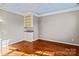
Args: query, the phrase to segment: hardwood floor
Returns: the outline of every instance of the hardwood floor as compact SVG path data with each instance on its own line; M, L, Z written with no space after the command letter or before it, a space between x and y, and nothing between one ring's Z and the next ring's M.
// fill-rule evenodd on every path
M60 43L47 41L38 39L38 40L32 42L24 41L22 41L11 45L10 44L9 49L13 51L5 55L8 56L79 56L79 47L77 46L69 45Z
M45 51L54 52L54 55L57 56L77 56L78 55L79 57L79 47L77 46L69 45L60 43L47 41L43 40L38 40L34 42L34 49L36 49L36 51L41 50L41 51Z

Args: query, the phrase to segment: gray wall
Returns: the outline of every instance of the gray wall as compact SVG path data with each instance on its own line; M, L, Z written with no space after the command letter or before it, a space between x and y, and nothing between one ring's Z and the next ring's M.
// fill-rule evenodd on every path
M35 16L33 16L33 20L34 24L33 22L34 28L34 40L38 39L38 35L40 39L41 38L45 38L47 40L58 41L72 43L79 44L79 11L73 11L75 12L70 12L53 15L40 17L39 18ZM9 43L13 43L19 41L19 40L23 40L24 36L24 29L23 16L22 16L5 11L1 10L0 11L0 18L4 20L5 21L4 23L0 23L0 37L3 39L9 39ZM75 40L72 40L73 39Z
M24 25L23 20L23 16L22 16L5 11L1 10L0 11L0 19L2 19L6 22L0 23L0 35L2 39L9 39L9 43L13 43L23 39L24 35L24 27L23 29Z
M69 12L58 14L53 15L45 16L39 18L39 38L43 38L44 39L54 41L52 40L57 41L66 42L70 43L79 44L79 11L72 11L74 12Z

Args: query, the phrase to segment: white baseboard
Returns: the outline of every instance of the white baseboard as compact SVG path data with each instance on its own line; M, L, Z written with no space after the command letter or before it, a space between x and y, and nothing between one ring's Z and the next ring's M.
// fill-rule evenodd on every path
M54 40L50 39L52 40L49 40L45 38L38 38L40 39L49 41L54 42L62 43L71 45L78 46L79 46L79 44L70 43L61 41ZM9 45L12 44L25 40L26 39L22 39L24 40L19 40L15 42L10 43ZM26 40L27 41L32 42L37 40L39 39L34 39L36 40Z
M9 45L14 44L18 42L23 41L22 39L20 40L18 40L14 42L7 44Z
M66 44L77 46L79 46L79 44L70 43L61 41L54 40L50 39L52 40L49 40L45 38L38 38L40 39L49 41L54 42L56 42Z

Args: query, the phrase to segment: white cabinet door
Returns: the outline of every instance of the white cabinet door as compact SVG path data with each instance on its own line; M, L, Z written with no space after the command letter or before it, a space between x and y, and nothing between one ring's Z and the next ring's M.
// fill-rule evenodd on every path
M27 41L33 41L33 32L25 32L24 35L24 39Z

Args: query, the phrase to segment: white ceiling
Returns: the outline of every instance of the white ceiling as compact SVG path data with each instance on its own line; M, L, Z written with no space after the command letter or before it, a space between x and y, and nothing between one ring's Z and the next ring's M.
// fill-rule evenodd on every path
M66 9L75 7L76 6L78 5L75 3L0 3L0 9L1 9L12 12L23 15L34 13L39 15L42 14L50 12L53 12Z

